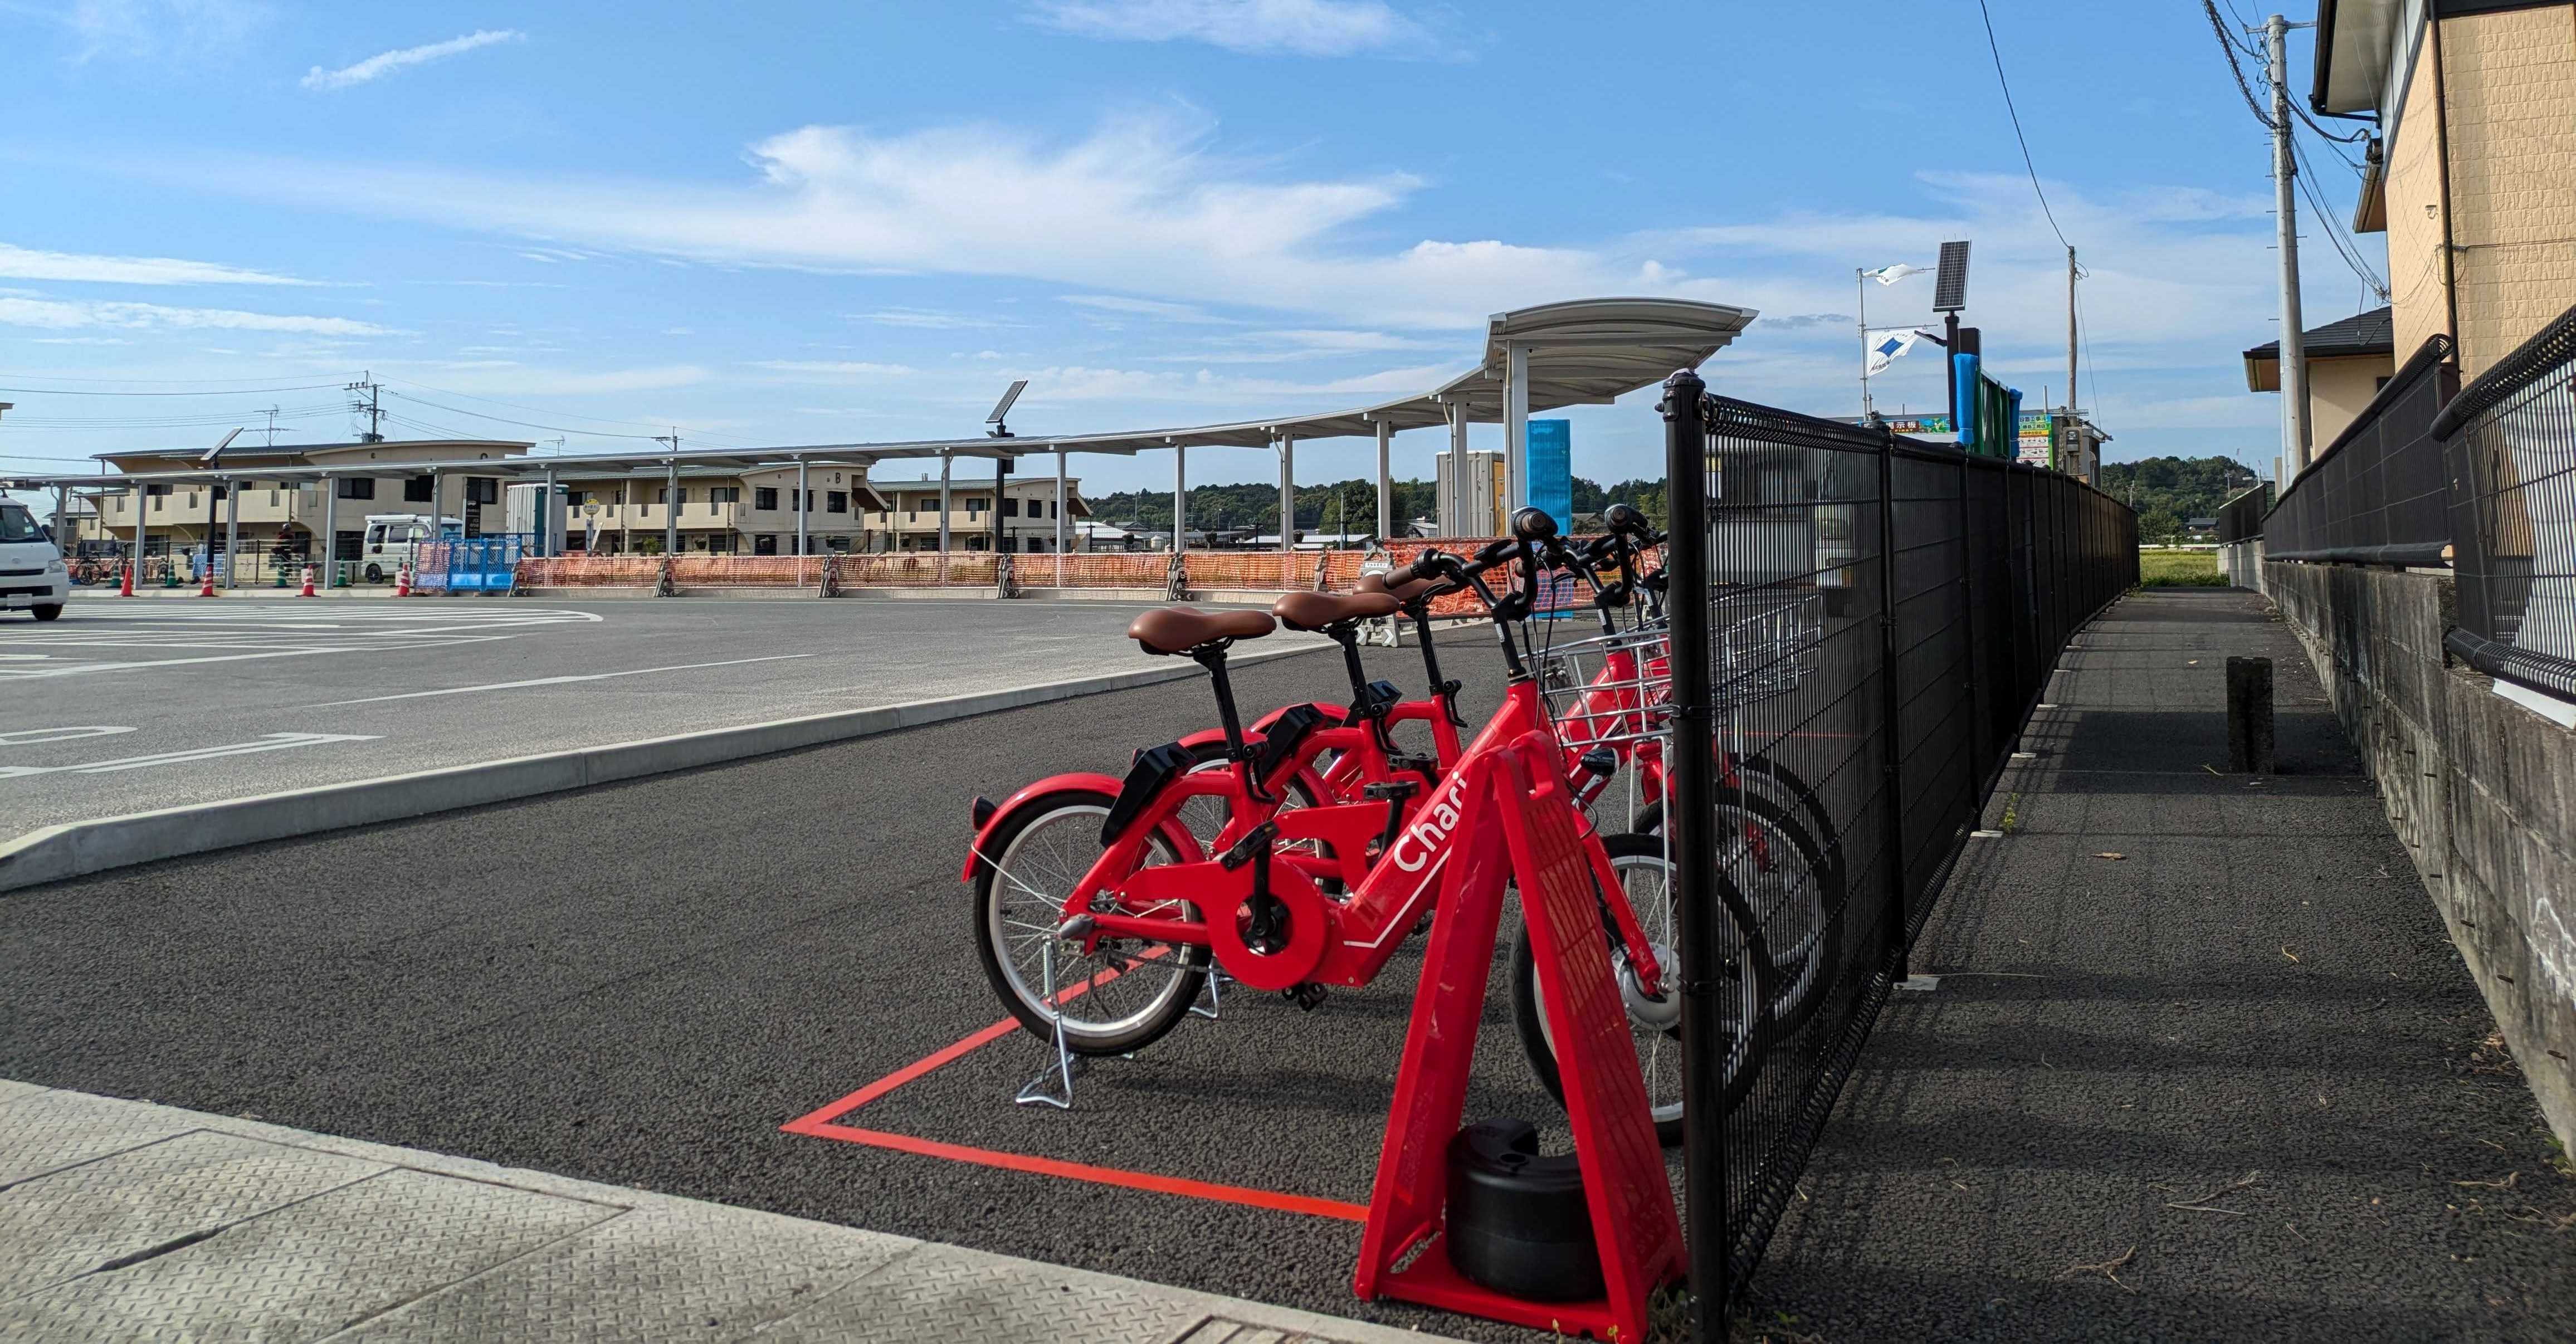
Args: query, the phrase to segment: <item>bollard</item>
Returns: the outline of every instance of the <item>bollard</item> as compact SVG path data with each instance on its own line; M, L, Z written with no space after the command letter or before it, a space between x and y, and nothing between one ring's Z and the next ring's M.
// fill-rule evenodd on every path
M2231 656L2226 660L2230 769L2235 773L2274 774L2274 714L2272 661L2268 658Z
M412 592L412 578L411 567L407 561L397 567L395 598L408 598Z

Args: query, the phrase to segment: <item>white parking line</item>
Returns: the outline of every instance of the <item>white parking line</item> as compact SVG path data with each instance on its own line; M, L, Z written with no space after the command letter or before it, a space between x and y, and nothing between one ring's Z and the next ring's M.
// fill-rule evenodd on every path
M232 744L66 766L0 766L0 780L63 773L107 773L189 763L230 756L268 752L335 743L380 740L375 736L301 733L266 734L260 741Z
M411 692L316 704L307 708L338 707L419 698L585 682L662 672L720 667L799 659L818 656L813 654L793 654L627 670L594 674L568 675L509 682Z
M49 729L30 729L0 732L0 746L24 746L89 737L115 735L135 732L134 727L102 726L69 726Z

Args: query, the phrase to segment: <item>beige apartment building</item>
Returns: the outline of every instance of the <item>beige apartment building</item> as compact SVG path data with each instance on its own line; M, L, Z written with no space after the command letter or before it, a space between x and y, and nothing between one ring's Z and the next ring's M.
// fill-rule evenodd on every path
M2390 307L2385 306L2304 331L2304 352L2312 441L2320 449L2332 443L2356 420L2396 372ZM2281 390L2279 341L2273 340L2243 351L2249 391L2276 392Z
M2378 117L2354 229L2387 233L2394 359L2401 364L2436 332L2453 337L2461 379L2475 378L2576 302L2576 3L2521 0L2323 0L2319 15L2317 70L2310 103L2321 114ZM2332 441L2319 426L2317 444Z
M787 466L767 469L684 468L679 472L677 500L672 499L668 471L647 468L623 475L563 474L566 551L605 554L660 554L675 510L682 553L797 555L798 468ZM807 467L805 511L806 553L877 550L869 519L886 505L859 465L816 463Z
M369 514L408 513L459 518L471 532L503 530L502 478L452 469L441 472L433 499L431 475L406 469L407 464L514 458L526 454L532 445L516 441L444 439L229 449L220 459L223 469L240 472L237 506L224 485L150 483L120 491L81 491L93 511L77 517L84 541L110 540L131 547L139 517L151 548L201 546L208 540L210 506L213 538L220 542L233 525L244 550L281 550L316 558L326 524L337 535L337 557L355 560ZM103 462L128 475L201 470L198 450L104 454ZM381 463L382 472L336 478L328 483L261 480L260 468L373 467Z
M939 545L941 486L935 476L915 480L874 482L885 503L868 521L884 542L868 549L936 551ZM1058 521L1056 479L1052 475L1010 480L1000 493L1001 550L1015 553L1048 553L1055 550ZM950 546L958 551L991 549L994 539L995 477L950 480ZM1063 518L1068 551L1086 550L1085 536L1077 521L1092 518L1091 508L1080 494L1078 478L1067 478Z

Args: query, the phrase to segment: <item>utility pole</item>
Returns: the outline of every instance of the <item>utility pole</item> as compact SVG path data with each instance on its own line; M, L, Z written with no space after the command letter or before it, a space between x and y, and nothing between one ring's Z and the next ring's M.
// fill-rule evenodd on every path
M1855 267L1856 283L1856 309L1860 347L1862 357L1860 381L1861 399L1861 418L1865 423L1871 420L1873 408L1869 385L1869 329L1866 322L1866 302L1867 270Z
M2305 369L2296 228L2294 130L2286 77L2285 36L2290 29L2314 27L2307 23L2293 24L2276 12L2263 24L2270 87L2280 295L2279 380L2283 405L2283 456L2286 474L2293 482L2308 466L2311 435Z
M345 390L352 393L365 392L367 401L360 405L353 405L352 412L363 412L369 417L369 428L360 441L368 443L382 442L380 397L381 385L372 381L371 371L362 371L362 379L346 386Z
M2081 440L2076 427L2078 418L2077 376L2078 372L2078 336L2076 300L2076 284L2079 274L2075 250L2070 243L2067 247L2067 285L2068 305L2067 342L2068 394L2065 400L2065 413L2062 431L2065 447L2075 450L2077 471L2081 478L2090 481L2090 473L2082 471Z

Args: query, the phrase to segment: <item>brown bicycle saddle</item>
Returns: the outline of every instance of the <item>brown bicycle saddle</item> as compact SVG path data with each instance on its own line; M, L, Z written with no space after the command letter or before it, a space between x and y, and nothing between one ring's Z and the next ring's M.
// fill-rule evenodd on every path
M1438 584L1439 580L1431 578L1412 579L1401 583L1390 584L1386 575L1376 574L1363 574L1355 583L1355 590L1360 593L1384 593L1394 598L1399 604L1411 602Z
M1176 654L1225 640L1257 638L1273 632L1277 624L1269 613L1253 610L1205 612L1184 605L1154 609L1138 616L1130 625L1127 635L1153 654Z
M1399 608L1399 602L1390 594L1362 592L1345 595L1320 592L1293 592L1280 597L1272 606L1272 613L1281 623L1299 631L1316 631L1337 623L1393 615Z

